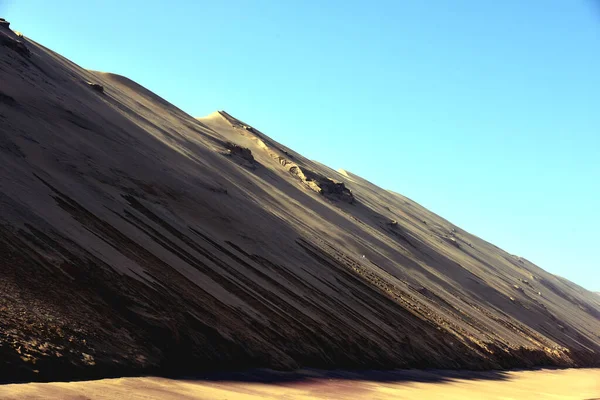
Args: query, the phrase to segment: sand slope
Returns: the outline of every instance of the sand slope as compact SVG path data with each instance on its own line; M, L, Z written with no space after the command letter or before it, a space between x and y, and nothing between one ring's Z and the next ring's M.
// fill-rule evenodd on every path
M85 70L46 48L0 26L0 377L5 380L42 380L101 377L143 373L190 373L205 369L263 367L290 369L301 367L373 368L378 367L499 368L540 365L591 366L600 364L600 297L572 283L553 275L474 236L402 196L380 188L347 171L336 171L307 159L223 111L198 120L123 76Z

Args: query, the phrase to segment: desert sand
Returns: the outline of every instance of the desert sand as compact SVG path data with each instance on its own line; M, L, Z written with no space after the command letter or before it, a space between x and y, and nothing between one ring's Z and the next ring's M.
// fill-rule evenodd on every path
M222 111L197 119L124 76L87 70L1 23L0 34L0 380L6 382L69 380L145 375L180 376L211 370L242 370L252 368L291 370L300 368L345 369L409 368L478 369L527 368L537 366L588 367L600 365L600 297L464 230L400 194L382 189L347 170L335 170L298 154L250 124ZM419 166L402 164L402 160L380 160L399 181ZM448 179L460 179L448 171Z
M137 378L109 379L87 382L55 383L38 383L0 386L0 396L6 400L78 400L82 399L97 400L107 399L158 400L263 400L355 399L392 400L402 399L461 400L466 399L511 400L532 399L591 400L600 398L600 369L572 369L567 370L515 371L492 373L473 373L468 379L455 371L401 371L387 374L385 381L362 380L358 377L339 373L337 377L325 377L317 371L307 371L303 380L272 384L255 382L173 380L161 378Z

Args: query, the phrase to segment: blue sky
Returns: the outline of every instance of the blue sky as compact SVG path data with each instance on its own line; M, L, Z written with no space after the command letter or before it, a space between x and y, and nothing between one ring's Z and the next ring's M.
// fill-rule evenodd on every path
M112 0L94 1L0 0L0 11L19 31L85 67L127 75L196 117L222 108L308 157L336 168L345 168L385 188L402 193L472 233L592 290L600 291L600 276L597 252L600 227L600 3L588 0L292 1L168 1Z

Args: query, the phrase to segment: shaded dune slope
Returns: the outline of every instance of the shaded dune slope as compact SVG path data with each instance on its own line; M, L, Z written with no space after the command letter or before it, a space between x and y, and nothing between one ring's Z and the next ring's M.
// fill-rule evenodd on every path
M72 379L148 373L189 374L203 370L260 367L291 369L300 367L347 368L435 367L479 369L540 366L600 366L600 297L469 234L403 196L382 189L349 172L336 171L305 158L223 111L197 120L131 80L112 74L89 71L0 25L0 377L5 381ZM88 84L102 85L102 92Z

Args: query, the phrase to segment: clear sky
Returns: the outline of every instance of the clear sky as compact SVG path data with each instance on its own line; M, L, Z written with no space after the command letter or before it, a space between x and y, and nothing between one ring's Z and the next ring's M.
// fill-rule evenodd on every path
M426 0L360 1L258 0L198 1L98 0L94 1L0 0L0 12L17 30L85 67L127 75L194 116L202 116L221 108L309 158L356 173L381 186L406 195L463 228L558 275L564 276L591 290L600 291L600 264L598 260L600 221L600 4L592 0Z

